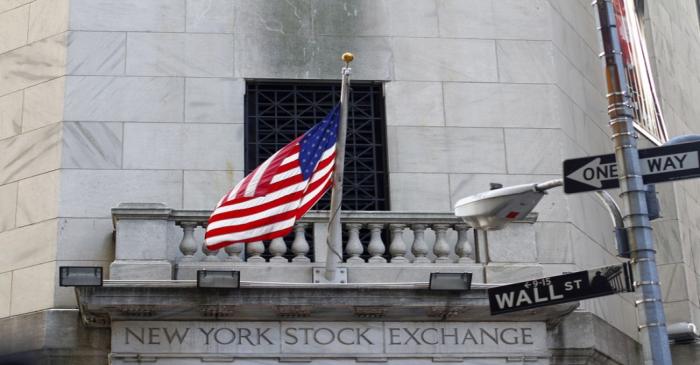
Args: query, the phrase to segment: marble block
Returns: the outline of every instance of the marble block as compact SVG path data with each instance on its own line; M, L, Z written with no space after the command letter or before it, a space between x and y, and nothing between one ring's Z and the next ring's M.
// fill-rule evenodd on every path
M546 40L551 38L550 19L551 8L548 1L544 0L525 1L515 0L482 1L474 0L446 0L438 2L438 11L440 22L440 34L444 37L452 37L506 39Z
M18 183L12 183L0 186L0 232L6 231L15 227L17 193Z
M319 33L325 35L340 35L351 34L361 36L390 36L413 37L438 37L438 16L435 2L428 0L413 1L410 6L405 6L401 0L365 1L348 1L342 7L332 2L318 1L315 10L317 14L314 18L314 29Z
M22 226L58 217L58 209L60 185L60 172L57 170L19 181L18 185L17 200L17 207L16 226ZM37 204L38 200L43 203Z
M392 52L391 39L382 37L323 36L318 38L316 50L314 50L314 43L310 44L306 54L312 58L313 65L311 69L316 71L318 75L326 79L336 80L339 78L340 66L335 56L330 57L325 55L341 55L349 50L360 56L355 58L352 64L352 80L363 80L386 81L394 79L394 64L395 56ZM304 67L302 72L303 78L313 78L313 74L309 74L309 67Z
M484 267L485 273L485 283L495 283L504 284L520 282L544 277L544 271L542 266L537 264L512 264L490 263Z
M183 122L184 79L180 78L158 77L119 77L97 76L69 76L66 81L65 120L76 121L106 121L163 122Z
M150 201L157 201L162 202L175 209L182 208L182 171L111 170L91 170L63 169L61 175L61 190L60 215L64 217L78 217L107 218L111 217L110 209L125 201L137 202Z
M670 302L688 300L697 302L697 293L694 298L690 298L689 291L690 286L686 277L686 267L682 264L667 264L658 266L658 273L661 283L660 285L662 297L665 302ZM697 290L694 280L692 284L693 290L691 291L695 294Z
M64 33L37 41L24 47L18 48L0 55L0 95L2 95L29 87L65 74L66 52L66 35ZM41 59L41 63L36 61Z
M391 206L394 210L405 211L413 211L430 212L428 211L443 212L450 211L454 208L450 205L448 174L406 173L391 173L390 178L391 183L390 188Z
M554 74L552 71L554 67L554 47L551 41L530 41L508 40L498 40L496 43L496 52L498 60L498 73L500 82L509 83L536 83L545 84L554 82Z
M55 260L56 255L57 237L57 220L46 221L10 230L0 233L0 247L4 248L6 252L0 256L0 272L5 272L33 266Z
M449 81L492 82L497 81L496 57L494 40L423 38L395 38L393 45L395 76L396 80Z
M7 317L10 313L11 296L12 280L12 272L7 272L0 275L0 318Z
M517 0L497 0L492 2L493 6L493 22L494 36L497 38L518 39L535 40L546 40L551 39L551 8L550 1L544 0L531 0L527 1ZM591 29L595 29L595 26L591 25Z
M558 91L556 87L550 85L491 83L445 83L444 88L445 117L447 126L474 127L510 127L549 128L558 126L555 113L557 105L551 101Z
M125 73L126 53L126 33L118 32L93 32L71 31L68 36L68 55L66 69L66 74L73 75L121 75Z
M126 73L130 75L151 76L186 76L209 77L233 77L234 41L233 35L225 34L136 33L130 33L127 38Z
M572 237L570 232L571 226L569 223L548 222L538 222L534 225L537 249L537 262L541 263L564 264L573 264L574 261L572 243Z
M142 31L165 32L185 32L185 1L157 0L71 0L70 15L70 29L80 30L109 31Z
M232 33L234 30L234 1L228 0L188 0L186 4L186 31L192 33Z
M111 261L114 257L114 230L112 220L108 218L96 219L72 218L60 218L58 224L58 247L56 255L57 260L90 260L106 262Z
M54 297L55 289L58 285L56 263L53 261L13 271L12 276L11 310L10 314L15 315L32 312L43 309L50 308L54 305Z
M503 230L488 231L486 232L488 244L488 254L491 262L498 263L523 262L536 262L537 256L537 251L535 237L535 228L533 224L527 223L514 223L507 225Z
M38 0L31 3L30 10L28 41L29 43L57 34L64 32L68 29L69 11L69 0Z
M427 173L505 173L505 154L502 130L497 128L455 128L433 127L388 127L388 149L390 170L394 172Z
M244 123L244 107L245 81L241 79L221 78L187 78L185 88L185 122L212 123Z
M122 158L123 150L122 146L123 130L123 123L83 122L63 122L63 140L62 167L69 168L119 169L122 165Z
M0 184L15 181L49 171L54 170L60 166L60 144L61 128L60 124L53 124L42 128L9 138L0 141L0 151L4 151L0 155Z
M65 77L60 77L31 87L24 90L24 101L22 119L22 131L25 132L40 128L63 120L64 105L65 97Z
M172 269L172 264L166 260L119 260L117 259L110 264L109 279L112 280L173 280Z
M505 138L508 172L519 174L557 174L561 172L562 150L562 145L568 142L560 129L505 129Z
M394 81L385 84L386 106L386 121L387 125L421 126L440 126L444 125L444 116L442 84L437 82L410 82Z
M325 55L339 55L349 50L363 56L355 59L352 64L353 72L352 78L356 80L390 80L393 76L393 57L390 39L383 37L354 37L326 36L318 38L311 38L305 35L285 34L247 33L235 33L235 53L236 77L246 78L309 79L323 79L338 80L341 65L335 57L329 57Z
M252 0L237 0L235 7L236 16L235 21L235 32L247 35L259 35L263 38L277 34L295 36L300 36L304 38L311 36L313 27L312 22L312 15L316 10L311 7L315 6L320 12L323 8L323 4L315 2L312 6L312 0L298 0L279 2L275 2Z
M0 39L0 53L2 53L23 46L27 43L27 39L29 6L22 6L3 13L0 11L0 32L3 36Z
M174 223L164 219L160 220L152 219L148 220L138 219L121 219L116 221L116 228L115 259L120 260L165 260L167 257L167 247L170 243L168 240L168 227Z
M2 13L12 9L17 8L28 3L32 2L34 0L6 0L2 2L0 2L0 13Z
M127 123L124 128L124 159L123 164L125 168L142 169L187 169L216 170L243 170L244 138L244 128L242 124L206 124L202 123L192 124L158 123L151 124L141 123Z
M17 135L21 132L22 118L23 90L0 97L0 139L3 139Z

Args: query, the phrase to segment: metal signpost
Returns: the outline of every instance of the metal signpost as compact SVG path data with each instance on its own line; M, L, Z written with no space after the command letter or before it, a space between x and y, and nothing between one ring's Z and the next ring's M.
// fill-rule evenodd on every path
M630 263L605 267L517 283L488 289L488 293L491 315L507 313L522 310L614 294L622 292L634 292Z
M629 85L626 75L613 3L609 0L597 0L593 3L597 8L598 17L603 48L604 66L607 90L609 123L612 131L612 139L614 143L620 189L620 196L624 205L624 224L626 228L636 280L634 284L640 289L635 303L638 307L638 328L643 346L644 360L645 364L671 365L671 358L660 287L651 228L646 201L646 191L642 178L642 169L637 146L637 136L634 125L634 113Z
M693 142L639 150L638 151L643 183L650 184L700 177L700 142ZM615 188L619 188L619 168L614 154L609 154L565 160L563 165L564 175L564 189L566 193L574 193Z

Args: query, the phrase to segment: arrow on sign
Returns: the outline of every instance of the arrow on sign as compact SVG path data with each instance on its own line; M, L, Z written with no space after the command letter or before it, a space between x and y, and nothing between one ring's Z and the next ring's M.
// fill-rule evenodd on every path
M650 175L695 169L700 168L700 162L697 151L692 151L688 152L644 158L640 159L642 174L646 176ZM617 163L601 163L601 158L597 157L567 176L569 179L598 188L602 187L604 181L618 179Z
M618 179L617 172L617 167L616 163L601 164L601 158L596 158L567 176L569 179L598 188L602 188L602 181L609 180L614 180Z

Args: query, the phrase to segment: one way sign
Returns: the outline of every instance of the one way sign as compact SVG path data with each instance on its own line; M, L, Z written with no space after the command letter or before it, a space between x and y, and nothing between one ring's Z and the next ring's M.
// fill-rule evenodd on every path
M639 155L644 184L656 183L700 177L700 141L639 150ZM564 189L566 193L575 193L589 191L615 188L619 187L618 176L618 168L614 154L603 155L572 159L564 161Z

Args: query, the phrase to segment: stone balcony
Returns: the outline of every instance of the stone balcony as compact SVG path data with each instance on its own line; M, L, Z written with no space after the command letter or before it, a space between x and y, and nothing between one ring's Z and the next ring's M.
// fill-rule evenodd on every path
M234 244L217 251L210 251L203 244L203 236L210 211L173 210L161 204L139 203L124 203L112 210L116 239L115 259L110 268L109 280L195 280L197 270L237 270L241 272L241 280L260 283L293 284L314 283L314 270L323 270L327 252L326 240L328 211L309 211L296 225L292 235L267 242L259 242ZM343 261L337 266L347 271L347 284L368 283L426 283L431 272L472 272L474 283L485 283L485 274L489 274L490 282L518 281L526 277L536 277L542 270L533 262L500 265L497 256L505 250L497 244L493 250L484 244L487 240L485 232L476 232L451 213L376 211L371 212L343 211L341 217L344 232L343 247ZM520 236L531 234L533 218L528 221L514 224L514 232ZM499 234L506 240L512 239L512 234ZM499 236L492 236L496 244Z
M109 276L102 287L77 287L76 292L83 322L89 326L106 326L123 321L205 321L218 320L241 321L357 321L371 322L394 321L456 321L469 322L490 321L543 322L553 326L577 307L578 303L567 303L490 317L487 290L498 282L518 281L541 276L541 267L535 263L526 242L534 243L533 219L513 224L509 231L488 236L483 232L476 232L450 213L398 212L342 212L341 219L344 228L343 261L337 265L348 273L345 283L315 283L313 272L325 268L327 220L328 211L313 211L306 214L289 237L272 241L232 245L218 251L210 251L203 247L203 234L210 212L175 210L160 204L123 204L112 210L116 236L115 261L111 264ZM195 280L196 270L240 270L240 289L198 288ZM473 274L471 291L428 291L429 275L435 272L469 272Z

